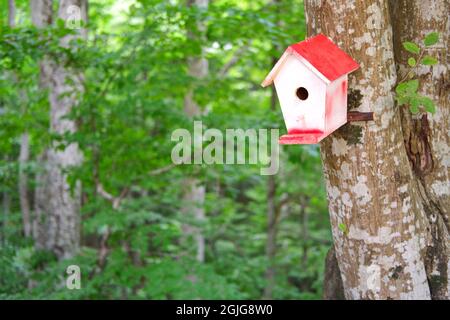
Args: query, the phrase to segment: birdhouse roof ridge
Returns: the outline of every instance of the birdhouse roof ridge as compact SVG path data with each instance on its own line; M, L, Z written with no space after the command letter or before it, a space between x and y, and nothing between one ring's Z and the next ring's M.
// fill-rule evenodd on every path
M262 83L262 86L267 86L271 84L288 56L292 54L296 55L304 64L326 82L327 84L336 80L342 76L358 69L360 65L345 52L336 45L333 41L323 34L319 34L305 40L289 46Z

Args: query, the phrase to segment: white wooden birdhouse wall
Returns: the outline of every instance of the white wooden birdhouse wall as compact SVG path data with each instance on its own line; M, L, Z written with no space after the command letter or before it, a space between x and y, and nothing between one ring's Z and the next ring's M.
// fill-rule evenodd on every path
M310 144L318 142L347 122L347 74L359 68L358 64L324 35L319 35L293 45L288 48L263 82L262 86L267 86L274 82L281 107L288 134L281 137L279 143L284 144Z

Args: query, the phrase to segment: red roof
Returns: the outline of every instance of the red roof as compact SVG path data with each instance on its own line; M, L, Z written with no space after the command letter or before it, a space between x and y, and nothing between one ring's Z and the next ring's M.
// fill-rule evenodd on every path
M303 58L315 69L331 82L337 79L343 75L347 74L359 68L359 64L332 42L329 38L322 34L318 35L297 43L290 46L266 78L262 84L264 86L271 84L283 62L288 55L293 53L297 54Z

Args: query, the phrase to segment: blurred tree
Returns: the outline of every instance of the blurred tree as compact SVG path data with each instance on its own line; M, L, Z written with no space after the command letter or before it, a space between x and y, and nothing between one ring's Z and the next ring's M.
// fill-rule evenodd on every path
M0 249L0 298L129 299L260 299L268 286L267 271L273 268L270 297L274 299L316 299L321 297L324 257L331 242L318 148L314 146L292 146L281 151L279 175L270 179L260 176L259 165L175 165L171 163L171 133L178 128L192 128L192 120L200 118L205 126L223 131L228 128L279 128L284 125L274 92L262 90L259 84L274 60L287 45L303 39L305 34L303 8L296 2L280 0L277 7L270 1L215 0L200 8L194 2L155 0L123 1L89 0L89 39L81 41L78 30L71 30L74 21L53 20L50 1L33 1L34 20L39 29L30 26L30 1L16 0L18 23L14 29L2 25L0 32L0 153L0 186L11 196L7 235ZM21 166L29 179L30 201L41 215L58 198L49 192L47 181L59 183L61 175L49 176L49 162L42 158L47 149L63 153L76 143L79 147L84 159L62 170L68 186L76 191L77 181L82 181L81 206L81 237L78 252L69 259L56 259L53 247L36 246L32 239L24 237L18 188ZM203 189L200 208L206 218L187 217L184 182L193 177ZM63 108L65 123L73 124L76 130L56 131L49 107L55 109L55 86L75 92L57 97L70 103L70 108ZM67 291L62 285L68 263L80 266L82 273L82 290ZM24 167L19 162L21 134L29 132L29 160ZM20 89L24 89L27 110L23 115L19 101ZM192 241L186 241L185 225L195 228ZM48 78L63 74L66 80L51 84ZM198 110L191 117L185 110L189 103ZM9 70L17 73L18 83L9 81ZM192 73L196 60L205 74ZM6 13L6 2L0 2L0 14ZM275 250L268 255L268 244L275 244ZM269 180L276 182L275 192L271 191ZM76 38L69 46L63 39ZM276 238L268 234L268 227L276 233ZM268 218L270 202L274 215Z
M78 166L82 160L82 156L76 143L67 143L63 140L55 143L44 154L41 160L44 162L45 172L41 173L37 180L35 221L36 233L36 243L38 248L51 250L60 258L67 258L76 255L80 242L80 187L79 182L71 187L68 183L66 170L71 166ZM42 64L41 70L43 86L49 90L50 112L50 133L62 136L76 131L76 125L74 121L66 118L81 99L83 76L80 71L66 67L67 62L46 59ZM81 21L86 21L87 2L83 0L63 0L59 2L58 17L61 22L60 26L75 29L81 29ZM32 2L32 15L34 24L40 28L52 22L53 6L52 1L41 0ZM61 46L68 49L80 35L69 34L61 38ZM73 27L68 23L79 23Z
M188 238L190 237L195 238L196 258L199 262L203 262L205 258L205 239L202 233L202 229L198 225L202 223L205 219L204 205L205 197L205 187L202 181L195 177L188 177L183 183L184 192L183 199L182 210L188 221L192 220L198 226L193 226L188 223L184 225L184 230ZM193 41L196 50L193 50L194 55L188 57L187 67L189 76L193 77L194 81L199 80L208 76L208 61L205 56L206 26L202 21L204 12L208 7L208 0L187 0L187 6L196 9L192 18L188 20L187 31L187 37L188 41ZM190 118L200 117L202 113L202 109L195 100L194 91L195 93L195 81L193 86L190 87L184 98L184 108L186 115ZM193 142L195 146L199 142Z

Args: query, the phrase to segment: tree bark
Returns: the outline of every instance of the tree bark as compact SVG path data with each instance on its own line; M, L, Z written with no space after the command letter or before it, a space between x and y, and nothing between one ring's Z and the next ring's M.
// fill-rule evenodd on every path
M60 258L69 258L76 254L80 241L80 218L79 214L81 187L77 182L72 189L67 180L67 168L81 164L82 156L77 144L73 143L68 144L62 151L55 142L52 147L46 151L42 157L45 164L45 171L36 179L39 185L36 189L36 244L38 248L51 250ZM45 60L42 65L41 72L41 81L49 90L50 112L50 131L55 134L62 135L66 133L72 133L76 131L76 125L74 121L66 118L79 101L79 96L82 92L83 74L77 70L68 69L64 62L57 63L52 61ZM70 23L79 19L86 21L87 0L61 0L59 4L58 17L66 22L66 27L73 27ZM41 27L52 22L52 1L38 0L32 2L32 8L33 20L36 26ZM61 46L69 46L72 39L85 35L85 30L79 29L79 35L68 35L61 39Z
M411 41L423 46L423 38L431 31L439 32L440 42L427 49L427 54L434 56L440 61L436 66L419 66L417 73L420 83L419 92L431 98L436 104L436 113L432 115L428 114L423 114L413 117L405 106L401 108L402 123L405 145L417 186L428 220L432 241L427 248L426 268L432 299L449 299L450 285L449 281L450 269L450 239L449 235L450 223L450 188L449 184L450 148L450 137L448 130L450 122L449 62L450 22L449 23L450 1L446 0L402 0L394 1L390 0L390 7L394 36L394 48L398 77L403 77L408 67L407 60L411 55L403 49L402 42Z
M305 4L309 36L322 32L328 36L359 63L362 68L349 75L349 109L364 112L373 111L377 116L373 122L349 124L345 125L321 143L321 152L329 204L329 209L337 260L342 278L346 299L431 299L430 290L427 280L425 265L426 248L430 240L427 233L428 224L420 196L415 184L403 142L400 115L395 106L393 90L397 80L393 50L392 33L387 1L381 0L330 1L306 0Z
M183 213L199 222L205 221L204 203L205 197L205 186L195 177L190 177L184 180ZM208 62L205 56L204 48L202 48L199 56L188 58L188 74L195 79L201 79L207 76L208 72ZM195 238L196 247L196 258L198 262L203 262L205 258L205 240L200 228L189 225L184 225L184 229L186 236ZM184 109L187 116L191 118L201 115L201 109L194 99L194 91L192 86L184 97ZM187 6L194 6L200 9L207 9L209 0L187 0ZM205 40L206 31L204 23L197 21L195 27L200 35L200 40ZM188 30L188 37L192 39L199 40L192 30Z

